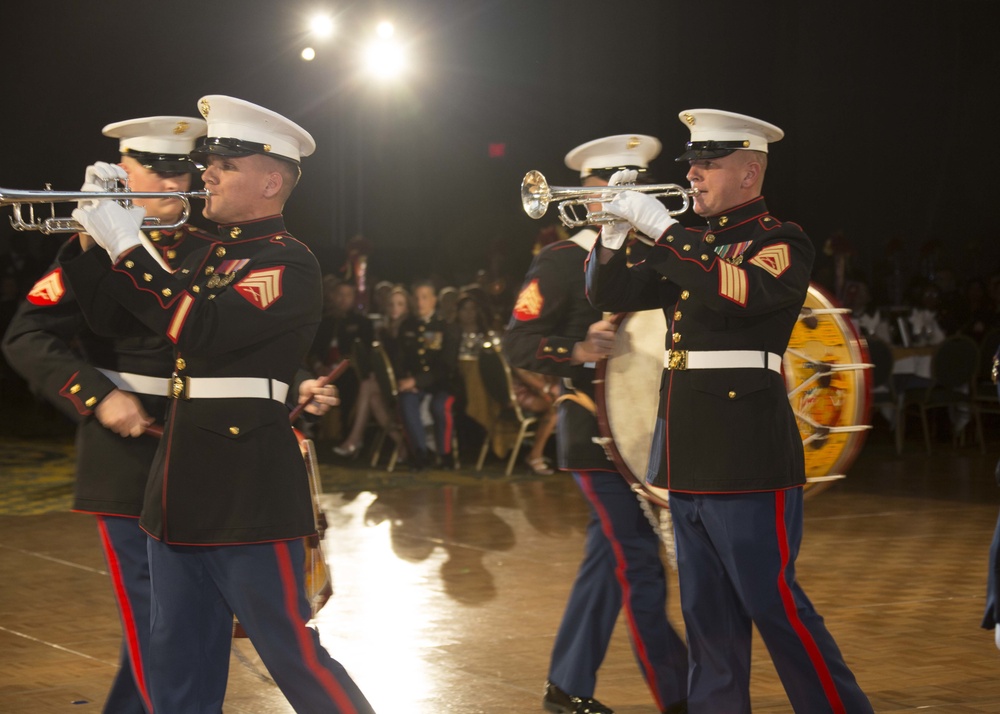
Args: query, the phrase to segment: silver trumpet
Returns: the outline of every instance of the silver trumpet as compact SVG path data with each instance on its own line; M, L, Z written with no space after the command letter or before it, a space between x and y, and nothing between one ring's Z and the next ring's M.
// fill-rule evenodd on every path
M115 200L128 209L134 199L176 199L182 202L182 214L176 222L166 223L155 217L144 218L142 228L174 229L187 222L191 211L190 201L195 198L204 199L209 196L209 191L175 192L132 192L126 187L99 192L81 191L53 191L49 189L37 191L15 190L0 188L0 206L11 206L13 213L10 220L12 226L18 231L38 231L44 234L81 232L85 228L73 218L56 217L55 204L95 200ZM36 217L34 208L36 204L49 204L51 213L49 217ZM27 216L23 210L27 205Z
M691 198L698 193L698 189L691 189L673 184L600 186L588 187L551 187L541 172L532 170L525 175L521 185L521 196L523 209L531 218L538 219L545 214L550 203L558 201L559 219L568 227L608 224L623 219L607 212L586 210L586 214L581 217L576 207L609 200L622 191L636 191L658 197L679 197L682 202L681 207L668 211L673 217L689 210Z

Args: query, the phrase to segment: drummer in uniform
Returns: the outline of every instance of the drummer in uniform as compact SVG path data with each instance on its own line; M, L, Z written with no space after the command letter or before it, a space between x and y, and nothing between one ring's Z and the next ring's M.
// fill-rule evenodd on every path
M83 206L73 213L103 249L63 256L61 264L89 320L109 332L131 330L138 320L173 345L170 403L143 502L140 527L147 532L151 579L150 690L154 710L161 712L219 712L225 696L234 613L277 684L296 711L371 713L371 706L346 671L320 644L318 633L305 625L311 616L304 585L305 538L316 534L308 477L284 399L312 340L321 316L321 274L316 258L284 226L282 210L300 175L300 159L316 149L311 135L292 121L263 107L230 96L203 96L198 105L208 124L207 137L191 156L206 166L202 179L210 193L203 215L219 224L219 233L206 248L193 254L172 274L139 247L137 229L143 213L106 200Z
M647 476L650 486L668 493L675 529L681 599L690 654L689 707L691 712L750 712L751 625L757 625L795 712L869 712L873 710L827 629L796 580L794 566L801 539L804 472L803 446L781 373L782 358L807 293L814 250L802 228L771 216L761 194L769 144L783 138L780 128L749 116L700 108L679 113L692 136L678 160L689 164L687 179L700 192L693 200L694 210L708 225L685 230L655 197L633 191L622 192L603 207L628 222L606 226L587 263L587 292L594 306L614 312L662 308L668 327L659 407ZM632 227L657 242L642 262L630 267L620 247ZM612 179L628 183L627 172Z
M142 433L154 417L161 419L166 410L168 380L173 365L171 344L151 331L119 338L102 337L90 330L76 298L57 261L30 290L6 332L2 349L10 364L26 379L33 390L48 399L77 424L77 452L73 510L94 515L119 611L123 632L120 666L103 708L107 712L151 712L146 679L149 621L149 573L145 534L138 525L145 485L158 441ZM207 129L204 119L184 116L151 116L105 125L103 135L119 139L120 165L129 176L129 189L143 192L187 192L200 167L187 156ZM176 267L192 252L207 245L214 237L187 223L174 229L146 229L147 249L155 251L168 266ZM136 199L148 216L175 225L183 213L179 199ZM79 250L80 244L91 245L89 235L74 235L60 251L64 254Z
M597 672L603 660L619 613L624 608L633 650L659 712L686 713L687 657L683 641L666 617L666 580L659 538L627 482L594 439L600 436L594 403L595 362L609 355L614 343L614 327L586 300L583 264L598 234L587 227L566 240L547 245L534 259L525 278L501 344L511 366L563 378L565 396L558 406L557 447L558 469L570 472L591 508L585 551L554 645L543 700L544 709L559 714L607 714L613 710L594 698ZM624 166L643 172L660 151L660 141L648 135L617 135L591 141L568 152L566 166L578 172L585 186L606 186L610 175Z

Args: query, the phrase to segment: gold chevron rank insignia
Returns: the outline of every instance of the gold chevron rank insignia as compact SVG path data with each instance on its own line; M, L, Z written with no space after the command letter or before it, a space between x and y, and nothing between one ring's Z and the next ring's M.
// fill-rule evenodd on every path
M790 258L788 245L783 243L768 246L763 249L752 258L749 263L761 268L775 277L780 277L790 265Z
M266 309L280 298L282 294L282 280L283 267L251 271L240 281L234 287L240 294L252 304L262 310Z
M61 268L57 268L37 281L26 297L29 302L35 305L44 306L56 305L66 292L62 277Z
M544 303L544 299L538 286L538 280L534 279L526 286L521 290L513 310L513 314L516 319L522 321L529 321L535 319L540 316Z
M742 306L746 306L747 296L747 279L746 270L724 261L719 261L719 294L724 297Z

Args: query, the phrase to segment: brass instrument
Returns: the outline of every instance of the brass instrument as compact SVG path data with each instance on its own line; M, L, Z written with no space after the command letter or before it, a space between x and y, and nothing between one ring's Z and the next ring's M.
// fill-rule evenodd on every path
M83 191L53 191L49 189L37 191L13 190L0 187L0 206L11 206L14 212L9 222L18 231L38 231L44 234L80 232L84 230L80 223L70 218L57 217L54 204L96 200L116 200L128 209L134 199L176 199L181 201L183 206L180 218L172 223L165 223L158 218L148 217L143 220L142 228L174 229L187 222L191 211L190 200L195 198L204 199L209 196L209 191L175 192L132 192L126 187L97 192ZM51 216L46 218L35 217L34 204L50 204ZM26 217L23 211L25 204L28 208Z
M551 187L541 172L532 170L525 175L521 185L522 208L531 218L538 219L546 213L549 204L554 201L558 202L560 220L568 227L607 224L624 220L605 211L588 211L582 218L576 211L576 206L610 201L619 193L625 191L636 191L658 197L679 197L682 201L682 207L668 211L673 217L689 210L691 198L698 193L698 189L691 189L673 184L600 186L588 187Z

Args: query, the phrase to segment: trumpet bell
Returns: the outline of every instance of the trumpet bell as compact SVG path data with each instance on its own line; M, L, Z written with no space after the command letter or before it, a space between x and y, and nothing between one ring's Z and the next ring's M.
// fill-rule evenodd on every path
M548 183L543 174L536 170L530 170L523 179L521 186L521 197L523 209L527 215L534 219L540 219L547 211L548 205L551 199L551 194Z

